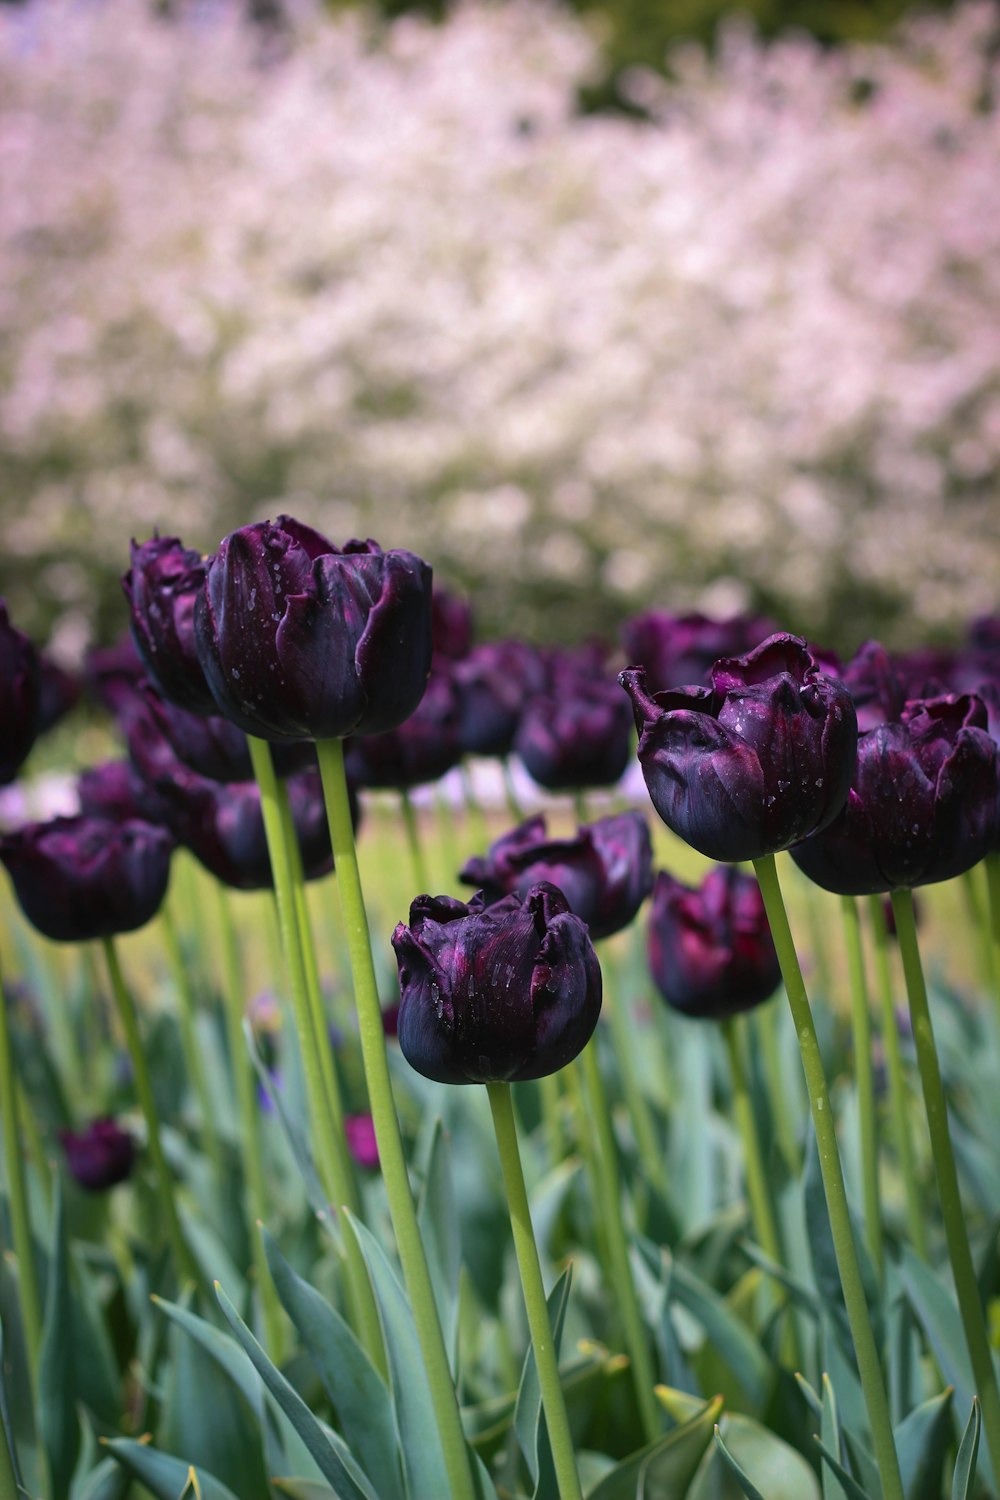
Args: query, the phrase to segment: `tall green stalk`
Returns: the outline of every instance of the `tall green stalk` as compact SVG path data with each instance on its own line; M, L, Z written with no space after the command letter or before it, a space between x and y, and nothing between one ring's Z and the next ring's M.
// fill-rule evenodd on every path
M415 810L408 791L404 787L400 792L401 809L411 861L412 874L416 893L430 893L430 884L426 861Z
M906 983L915 1044L922 1085L937 1184L949 1254L965 1337L982 1411L984 1429L994 1473L1000 1483L1000 1395L966 1227L947 1117L947 1104L941 1076L918 943L910 890L893 891L892 904Z
M493 1119L532 1344L560 1500L582 1500L582 1492L559 1372L557 1357L520 1159L509 1083L486 1084Z
M990 943L992 959L991 967L994 983L994 993L998 1014L1000 1016L1000 853L994 851L987 855L984 861L987 884L989 915Z
M160 912L160 927L177 1001L185 1069L197 1101L203 1141L217 1183L224 1183L225 1172L216 1119L204 1065L204 1053L198 1040L196 1026L197 1005L193 986L185 962L177 929L169 904L165 902Z
M201 1274L182 1232L175 1196L174 1181L163 1151L158 1117L153 1090L139 1028L138 1017L133 997L124 979L114 939L106 936L102 941L113 996L115 1001L132 1067L134 1085L146 1127L147 1145L153 1165L160 1211L178 1273L181 1277L202 1285Z
M36 1398L42 1327L41 1306L32 1237L18 1115L16 1086L6 993L0 978L0 1117L2 1121L14 1253L17 1259L19 1294L32 1389Z
M773 855L766 855L753 862L776 948L803 1063L835 1253L871 1431L875 1459L883 1490L883 1500L905 1500L883 1376L868 1309L851 1223L833 1115L815 1025L789 925Z
M505 795L509 814L516 825L524 821L524 812L517 795L512 769L509 757L503 757L501 762Z
M650 1105L639 1085L633 1060L632 1022L626 1008L624 988L621 982L621 969L614 954L605 942L601 949L601 959L604 976L604 1002L603 1013L608 1019L613 1047L622 1087L622 1094L630 1115L639 1155L645 1175L663 1196L666 1192L666 1175L663 1151L658 1143Z
M352 972L362 1053L382 1173L399 1254L419 1340L448 1473L451 1500L474 1500L475 1486L446 1349L411 1190L391 1085L384 1029L371 952L370 936L356 855L341 741L318 741L317 748L337 873L337 883Z
M861 1172L867 1247L880 1281L884 1275L879 1178L879 1146L875 1106L870 1007L858 908L855 898L843 895L841 903L850 984L854 1063L859 1109Z

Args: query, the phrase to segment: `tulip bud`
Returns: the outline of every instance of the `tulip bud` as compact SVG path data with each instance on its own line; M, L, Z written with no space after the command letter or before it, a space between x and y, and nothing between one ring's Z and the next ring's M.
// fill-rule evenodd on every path
M446 896L420 896L412 903L409 927L399 923L392 938L399 969L401 997L397 1038L403 1054L417 1071L437 1081L459 1084L534 1079L555 1072L577 1056L594 1032L601 1006L601 972L584 923L570 913L563 893L544 883L532 887L523 899L513 894L488 907L479 894L467 904Z
M343 551L303 524L282 515L275 525L261 522L228 535L207 565L206 587L198 602L195 622L198 656L220 712L249 734L272 740L337 738L384 732L401 724L415 710L424 692L431 660L431 568L409 551L382 551L374 541L349 541Z
M656 876L648 926L648 959L651 973L667 1004L681 1013L699 1019L724 1019L752 1008L769 998L780 984L781 972L757 880L729 866L712 869L699 888L689 888L663 871Z
M546 819L541 815L528 820L493 843L486 856L468 860L461 873L462 882L481 888L486 901L493 902L513 892L523 897L533 884L547 882L561 889L571 911L588 925L592 940L607 937L629 925L653 886L652 849L647 823L641 814L632 810L581 826L576 836L565 839L546 838Z
M803 640L787 635L775 635L741 658L719 660L712 669L712 688L690 687L648 695L642 669L628 669L619 679L631 698L640 735L638 756L653 805L666 825L708 858L740 863L782 850L831 823L845 803L855 763L857 728L854 706L846 686L817 670Z
M119 1127L113 1119L105 1117L92 1121L82 1132L63 1130L59 1132L59 1138L65 1152L67 1167L71 1175L80 1186L91 1192L105 1191L130 1177L135 1159L135 1142L131 1135Z
M199 553L185 548L177 537L155 537L141 545L131 542L131 567L121 580L130 608L133 639L146 671L164 698L191 712L215 713L215 704L197 656L194 623L196 603L204 587L206 565Z

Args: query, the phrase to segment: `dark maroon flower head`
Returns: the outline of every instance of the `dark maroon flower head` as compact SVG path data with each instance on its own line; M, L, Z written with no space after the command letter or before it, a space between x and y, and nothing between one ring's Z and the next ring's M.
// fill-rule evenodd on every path
M215 703L198 659L195 637L195 608L204 586L207 564L198 552L185 548L178 538L156 536L141 544L131 542L131 567L121 580L129 604L133 637L147 673L163 697L191 712L215 713Z
M80 816L29 825L0 839L0 860L6 865L24 914L43 935L55 941L84 941L113 936L140 928L157 913L166 891L174 839L166 829L141 821L118 822L103 818Z
M493 843L486 856L469 859L461 873L462 881L481 889L488 903L514 892L522 897L538 882L548 882L562 890L571 911L588 925L592 939L607 937L629 925L653 887L652 846L646 821L638 811L628 811L581 826L576 836L564 839L547 838L545 816L531 818Z
M136 649L131 633L126 632L113 646L91 649L87 655L84 668L85 682L90 692L106 710L118 718L139 693L139 683L146 678L146 668Z
M134 1138L111 1118L105 1117L94 1120L81 1131L60 1130L59 1138L64 1150L68 1170L77 1183L87 1191L96 1192L105 1191L127 1179L132 1171L136 1155Z
M385 1037L395 1039L398 1034L399 1001L390 1005L383 1007L381 1012L383 1029Z
M782 850L831 823L845 803L855 763L857 733L855 708L845 684L818 672L803 640L791 635L775 635L743 657L718 661L712 671L712 688L691 687L648 695L642 670L628 669L619 679L631 698L640 735L638 756L653 804L663 821L703 855L737 863Z
M628 764L631 747L631 724L627 706L612 681L565 670L560 671L552 688L528 701L515 738L514 749L533 779L548 790L563 791L613 785L621 778Z
M426 692L414 712L395 729L376 735L367 735L351 740L346 748L346 762L350 775L361 787L402 789L437 780L458 763L461 757L459 698L451 673L435 669L429 680Z
M851 693L857 713L859 732L866 732L878 725L899 720L907 697L906 680L893 658L879 642L872 640L862 645L840 674Z
M455 661L464 658L472 648L473 638L473 610L470 602L444 589L435 587L432 593L432 638L434 655Z
M510 753L527 698L544 689L546 679L543 663L536 649L518 640L499 640L474 646L465 658L453 665L452 676L458 693L460 717L460 738L463 753L487 756L505 756Z
M649 916L648 955L651 973L663 997L672 1008L697 1019L725 1019L759 1005L773 994L780 982L780 969L761 894L755 878L728 866L712 869L699 888L689 888L665 872L657 874Z
M216 714L196 714L179 707L163 698L149 681L141 684L145 705L156 728L185 766L207 779L229 783L251 780L254 775L246 734L228 719ZM315 747L310 741L276 743L271 750L277 775L286 776L315 763Z
M376 1169L379 1165L379 1156L373 1117L367 1114L345 1115L344 1120L345 1136L350 1154L360 1167L369 1170Z
M404 1056L417 1071L437 1081L455 1084L533 1079L553 1073L577 1056L594 1032L601 1006L601 971L584 923L571 914L563 894L544 882L531 888L523 899L515 894L487 907L479 894L467 904L446 896L418 896L411 906L409 927L399 923L392 938L399 969L401 998L397 1038Z
M679 685L708 682L712 666L719 658L745 654L777 630L777 626L766 618L737 614L725 619L714 619L699 613L676 615L657 609L628 619L621 631L626 660L646 670L648 680L658 691Z
M398 726L414 712L424 692L431 661L431 569L407 550L383 552L374 541L349 541L342 550L297 521L281 515L276 524L260 523L230 533L207 565L206 585L196 608L197 653L220 712L248 733L271 740L336 738L385 732Z
M842 895L874 894L947 880L972 867L1000 841L1000 775L997 746L988 733L985 707L975 695L948 695L938 698L907 703L902 722L879 726L860 737L856 770L846 807L831 825L791 851L796 864L818 885Z
M40 679L38 655L30 640L10 623L5 603L0 599L0 727L0 786L12 782L32 747L39 729Z
M82 772L76 781L81 814L89 817L108 818L119 822L134 820L167 825L169 821L167 803L136 769L131 761L123 759L103 763Z
M39 705L38 734L44 734L56 726L76 705L82 694L83 686L80 679L61 667L43 651L38 651L39 675Z

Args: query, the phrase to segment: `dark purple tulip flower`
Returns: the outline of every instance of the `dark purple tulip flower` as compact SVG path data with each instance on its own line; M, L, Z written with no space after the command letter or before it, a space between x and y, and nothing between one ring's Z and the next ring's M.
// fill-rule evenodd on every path
M646 670L648 680L659 690L684 684L708 682L712 665L721 657L732 657L748 652L777 630L777 626L766 618L740 614L724 619L714 619L699 613L676 615L660 610L653 610L628 619L622 630L622 641L627 661Z
M545 881L561 889L572 912L587 924L592 939L606 938L630 924L653 885L652 848L647 822L639 812L628 811L581 826L576 836L564 839L547 838L545 816L530 818L492 844L486 856L468 860L461 873L462 881L481 889L486 901L495 901L513 892L523 897L533 885Z
M459 698L451 673L435 669L428 682L426 692L414 712L399 727L380 734L363 736L351 740L346 748L346 762L349 774L361 787L402 790L437 780L458 763L461 753Z
M432 593L432 638L434 655L444 657L454 661L466 657L472 648L473 636L473 615L471 603L447 590L435 587Z
M628 669L619 679L631 698L640 735L638 756L653 805L665 823L702 854L723 861L741 862L783 850L832 822L845 803L855 764L857 733L854 705L845 684L818 672L803 641L791 635L775 635L741 658L719 660L712 670L712 688L689 687L648 695L642 669Z
M757 1006L772 995L781 981L780 969L760 890L755 878L726 865L712 869L699 888L688 887L665 872L657 873L648 926L648 956L651 973L664 999L675 1010L697 1019L724 1019Z
M167 825L169 821L167 803L135 768L131 761L123 759L100 764L81 773L76 782L81 814L89 817L108 818L118 822L137 820Z
M85 681L91 693L105 709L117 717L126 710L139 691L139 684L146 676L146 669L137 651L131 634L127 632L112 646L92 649L87 654L84 670Z
M868 641L861 646L839 675L850 690L857 712L859 732L864 733L878 725L896 721L900 718L907 696L906 681L896 662L878 641Z
M207 565L206 585L196 608L197 653L220 712L246 732L269 740L322 739L386 732L412 715L424 693L431 660L431 569L407 550L383 552L374 541L349 541L342 550L297 521L281 515L276 524L260 523L230 533Z
M43 651L38 651L39 673L39 705L38 734L46 733L62 720L75 706L82 694L82 684L78 678L62 668Z
M611 680L587 677L572 670L557 669L551 689L533 698L527 704L514 741L514 749L534 781L551 791L570 791L615 784L627 769L631 747L631 724L627 706Z
M0 601L0 733L0 786L12 782L32 747L39 729L40 685L38 655L30 640L10 623L5 603Z
M545 670L537 651L526 643L515 640L499 640L475 645L466 657L454 664L452 674L458 693L460 714L460 739L463 753L487 756L507 756L510 752L527 699L545 687Z
M145 925L157 912L165 895L174 840L167 830L142 821L115 822L109 819L80 816L26 826L0 839L0 859L7 868L24 914L43 935L55 941L88 941L132 931Z
M93 1121L81 1131L61 1130L59 1135L70 1174L81 1187L91 1192L105 1191L127 1179L130 1175L134 1165L136 1152L134 1138L112 1119L105 1117Z
M545 1076L565 1066L583 1049L595 1029L601 1006L601 971L584 922L571 914L563 894L554 887L541 882L522 898L513 894L488 907L478 894L467 905L449 896L418 896L411 906L409 927L399 923L392 939L398 962L401 994L398 1028L399 1046L410 1065L430 1079L453 1084L517 1081Z
M808 877L824 888L843 895L875 894L947 880L972 867L1000 841L1000 775L997 746L988 733L986 709L975 695L950 695L908 703L901 722L879 726L860 737L856 771L845 808L831 825L792 850L792 858Z
M215 703L197 656L194 631L195 605L204 587L206 564L200 554L184 547L178 538L156 536L141 544L131 543L131 569L121 578L130 609L133 637L144 668L164 698L192 712L216 713Z
M205 781L179 795L172 803L172 826L180 840L210 872L227 885L242 890L268 889L273 882L257 782L223 784ZM292 818L301 853L305 878L311 881L329 873L334 868L329 831L318 772L305 772L289 778L286 783ZM352 811L357 824L357 802L352 797Z
M179 707L163 698L150 682L141 684L145 705L157 729L183 764L207 779L228 783L252 780L254 775L246 734L231 721L217 714L196 714ZM315 764L315 750L311 741L275 743L272 754L275 770L281 777Z

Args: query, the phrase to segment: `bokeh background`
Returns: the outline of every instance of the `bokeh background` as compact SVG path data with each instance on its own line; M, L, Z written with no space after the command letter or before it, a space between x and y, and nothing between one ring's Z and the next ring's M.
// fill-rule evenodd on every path
M576 10L525 0L417 11L269 1L158 5L152 0L30 0L0 7L0 577L15 622L69 660L120 631L128 539L160 529L208 551L232 526L289 510L341 540L358 533L423 552L444 581L474 593L481 630L563 639L606 632L641 607L762 610L845 652L873 633L898 646L957 636L969 616L997 609L1000 577L1000 9L988 1L916 13L901 4L770 3L733 15L715 0L587 0Z

